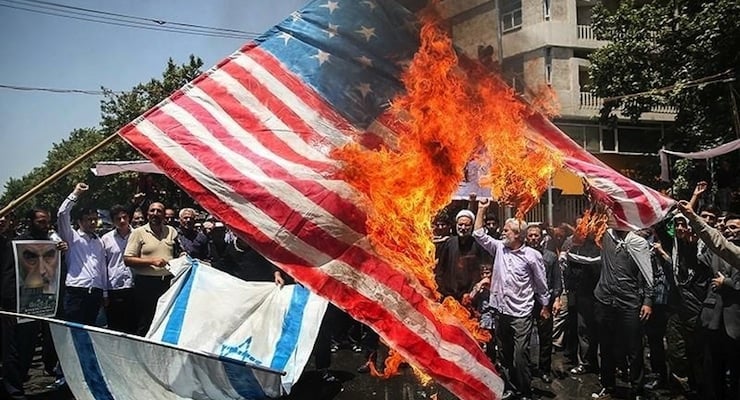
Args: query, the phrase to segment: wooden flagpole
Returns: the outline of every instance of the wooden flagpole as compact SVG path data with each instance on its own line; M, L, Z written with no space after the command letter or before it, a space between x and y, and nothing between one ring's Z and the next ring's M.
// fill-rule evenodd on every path
M36 185L21 196L11 202L5 207L0 210L0 217L3 217L35 195L43 189L61 178L82 162L104 147L109 144L118 137L118 132L110 135L78 157Z

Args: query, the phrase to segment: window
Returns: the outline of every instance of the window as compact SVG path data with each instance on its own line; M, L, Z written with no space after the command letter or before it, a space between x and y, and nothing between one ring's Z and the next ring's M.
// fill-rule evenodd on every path
M617 151L616 129L609 127L603 127L601 132L602 146L602 150L605 152L613 152Z
M558 127L564 132L580 146L591 152L601 152L600 141L600 128L596 125L586 125L564 124L558 124Z
M587 151L592 152L600 152L601 148L600 143L600 137L599 132L600 130L598 126L585 126L584 129L584 147Z
M510 57L503 63L503 74L506 81L510 83L512 87L516 89L518 93L523 93L525 88L524 81L524 58L520 55L518 56Z
M659 128L643 127L618 127L618 151L621 153L647 153L654 154L658 152L660 145L661 132Z
M552 47L547 47L544 49L545 53L544 59L545 69L545 80L546 84L551 85L552 83Z
M522 17L521 0L501 0L500 7L501 5L500 16L501 22L503 29L503 33L519 27L522 25Z

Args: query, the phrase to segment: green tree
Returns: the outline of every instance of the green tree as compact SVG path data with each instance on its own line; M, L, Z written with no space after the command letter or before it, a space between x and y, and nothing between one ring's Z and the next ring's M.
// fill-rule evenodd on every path
M610 43L592 53L590 73L593 91L598 97L609 98L644 92L652 92L645 96L623 98L605 102L601 118L608 119L619 113L634 120L657 105L674 106L677 110L675 130L663 137L664 144L672 150L690 151L723 143L737 138L735 100L732 93L738 90L738 82L728 79L740 64L740 53L736 45L740 42L740 2L735 0L696 1L690 0L667 0L645 1L628 0L603 2L593 8L593 25L596 35ZM712 76L720 77L705 83L687 84ZM661 91L652 89L668 87L672 89Z
M34 169L20 179L12 178L5 184L5 190L0 199L0 206L8 204L94 146L195 78L201 73L202 61L191 55L189 61L179 66L170 58L160 80L154 79L136 86L130 92L116 93L104 88L106 98L101 101L102 120L99 128L83 128L72 131L68 138L54 144L42 165ZM89 194L80 201L80 206L93 206L105 208L117 203L126 203L136 191L138 180L136 174L126 173L96 178L90 169L97 161L112 160L133 160L143 157L121 139L117 139L93 155L56 182L50 185L25 204L15 210L15 215L22 215L33 206L40 206L54 211L72 190L77 182L87 182L90 186ZM191 205L191 202L175 184L162 175L155 178L159 187L166 192L162 199L168 204L182 206Z

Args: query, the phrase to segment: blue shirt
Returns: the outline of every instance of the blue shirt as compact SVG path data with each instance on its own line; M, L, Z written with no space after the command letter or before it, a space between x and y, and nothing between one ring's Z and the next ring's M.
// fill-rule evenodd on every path
M123 237L116 228L101 237L105 253L108 278L107 282L108 284L107 289L115 290L129 288L133 287L133 275L131 269L123 262L123 254L125 250L128 238L130 236L131 230Z

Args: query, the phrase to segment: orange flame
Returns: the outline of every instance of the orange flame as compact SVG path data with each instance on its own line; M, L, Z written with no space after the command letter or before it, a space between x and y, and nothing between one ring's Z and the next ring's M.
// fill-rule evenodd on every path
M575 230L574 237L574 242L579 244L583 242L589 235L593 236L597 246L601 247L601 240L608 227L609 213L609 209L601 203L594 202L590 209L586 210Z
M463 179L466 164L475 157L490 168L480 183L490 187L498 201L516 205L520 216L536 204L560 161L559 157L538 144L526 141L524 118L532 111L517 97L515 92L479 65L462 65L454 50L448 32L440 26L440 18L430 7L422 15L420 47L403 79L407 92L393 100L389 111L399 135L397 145L370 151L354 144L336 150L332 156L343 164L338 175L363 195L363 205L367 214L367 233L375 251L392 265L416 278L434 300L440 300L434 275L435 258L430 221L437 211L447 204ZM467 309L452 298L445 298L434 311L439 320L463 324L478 341L487 341L490 337L471 316ZM396 373L403 358L392 349L381 374L370 363L373 374L388 377Z

